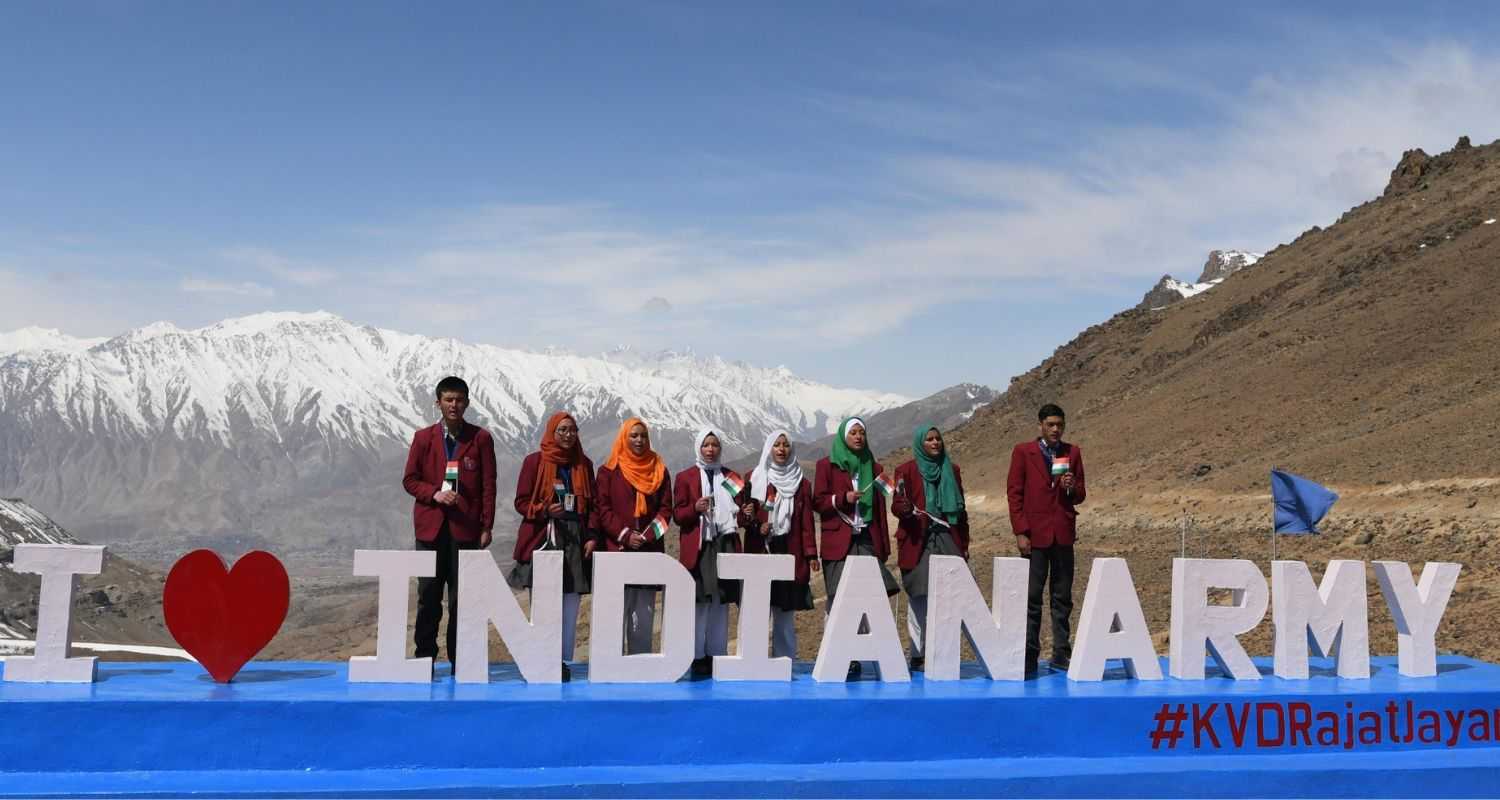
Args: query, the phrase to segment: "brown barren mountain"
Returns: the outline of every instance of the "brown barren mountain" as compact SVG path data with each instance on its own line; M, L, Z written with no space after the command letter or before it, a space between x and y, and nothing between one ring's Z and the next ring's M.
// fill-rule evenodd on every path
M1494 542L1500 533L1500 345L1500 143L1475 148L1464 137L1453 150L1434 157L1414 149L1403 156L1382 196L1349 211L1327 229L1314 228L1203 294L1157 311L1130 310L1087 330L1028 373L947 438L962 465L986 551L1004 555L1010 547L1003 494L1010 447L1036 435L1035 414L1041 403L1058 402L1068 412L1068 438L1083 447L1091 493L1080 517L1079 601L1092 555L1128 556L1153 632L1165 640L1171 557L1178 554L1184 517L1189 517L1188 555L1253 558L1267 569L1271 551L1268 470L1280 467L1324 483L1343 495L1318 536L1280 537L1280 557L1307 560L1319 575L1328 558L1401 560L1420 572L1424 560L1452 560L1466 565L1439 636L1439 648L1492 659L1500 658L1500 638L1487 623L1500 606L1490 588L1497 573ZM1393 630L1371 577L1372 638L1378 653L1394 654ZM1250 638L1254 652L1269 653L1269 618Z
M966 454L965 472L986 483L1002 482L1010 443L1034 435L1035 410L1044 402L1058 402L1068 410L1071 437L1084 444L1093 487L1108 496L1126 486L1131 494L1190 490L1227 493L1264 489L1267 470L1274 465L1339 485L1366 486L1494 476L1500 401L1500 225L1484 223L1500 214L1500 144L1474 148L1465 143L1435 158L1414 150L1405 155L1383 197L1351 210L1327 230L1314 228L1212 290L1157 312L1130 310L1086 331L1027 374L952 436Z

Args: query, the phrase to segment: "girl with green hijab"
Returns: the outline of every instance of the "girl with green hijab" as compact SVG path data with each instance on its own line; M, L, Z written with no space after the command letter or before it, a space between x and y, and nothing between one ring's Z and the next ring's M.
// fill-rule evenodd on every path
M884 471L870 452L864 421L852 416L841 423L834 437L830 455L817 462L813 490L815 508L821 519L821 552L827 599L825 610L831 610L847 557L851 555L873 556L883 563L891 556L885 494L875 484ZM900 586L882 565L881 571L888 595L899 594ZM858 679L862 673L862 665L855 661L848 670L848 679Z
M910 669L923 670L929 559L931 555L955 555L968 559L969 528L959 467L950 459L940 430L936 426L925 425L915 428L912 443L913 457L895 471L896 488L891 509L898 519L898 564L902 571L902 585L908 596L907 629L911 639Z

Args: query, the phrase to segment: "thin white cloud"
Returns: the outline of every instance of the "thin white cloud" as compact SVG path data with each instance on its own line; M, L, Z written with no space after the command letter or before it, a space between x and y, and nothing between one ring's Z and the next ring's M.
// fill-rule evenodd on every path
M338 280L338 272L329 268L300 263L284 257L266 248L252 247L237 247L226 250L221 254L224 259L238 266L247 267L286 283L304 287L313 287L326 285Z
M250 281L234 282L185 277L178 283L179 291L192 294L222 295L255 298L270 298L276 294L272 288Z

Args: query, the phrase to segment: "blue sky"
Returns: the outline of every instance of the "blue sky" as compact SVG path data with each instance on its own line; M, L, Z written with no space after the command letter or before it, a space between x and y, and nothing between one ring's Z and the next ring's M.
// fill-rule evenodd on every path
M1134 304L1163 272L1192 280L1210 248L1269 249L1377 194L1404 148L1447 149L1464 133L1480 144L1500 135L1500 23L1480 6L1361 3L1309 12L1295 6L1203 4L785 3L229 4L0 4L0 331L35 324L93 337L164 319L189 328L260 310L329 310L359 322L510 346L688 348L791 369L820 381L921 394L964 380L1003 386L1084 328Z

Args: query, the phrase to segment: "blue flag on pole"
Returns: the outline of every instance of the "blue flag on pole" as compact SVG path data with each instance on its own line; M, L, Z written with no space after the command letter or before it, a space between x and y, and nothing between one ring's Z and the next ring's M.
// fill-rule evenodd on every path
M1293 474L1273 469L1270 474L1274 506L1274 525L1276 534L1298 534L1317 533L1316 526L1326 515L1339 497L1336 493L1315 482Z

